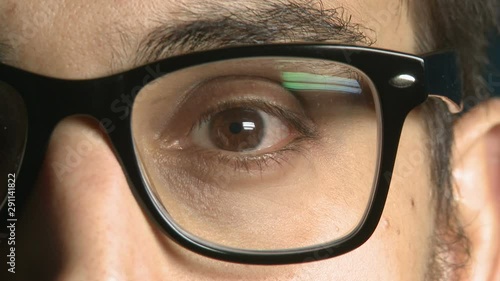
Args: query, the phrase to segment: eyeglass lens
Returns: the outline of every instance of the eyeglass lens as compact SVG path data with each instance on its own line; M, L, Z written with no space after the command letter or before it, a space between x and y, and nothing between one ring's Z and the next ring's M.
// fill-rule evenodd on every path
M362 221L371 202L379 153L380 112L376 90L368 77L356 68L333 61L291 57L259 57L227 60L190 67L166 75L145 86L136 97L132 112L132 125L133 139L145 183L165 214L176 226L197 239L227 247L249 250L285 250L309 247L342 239L351 233Z

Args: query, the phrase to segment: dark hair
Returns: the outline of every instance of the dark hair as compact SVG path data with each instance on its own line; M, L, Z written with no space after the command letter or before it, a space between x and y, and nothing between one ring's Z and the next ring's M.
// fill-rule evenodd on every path
M490 96L488 86L483 78L488 62L487 54L488 34L496 34L500 30L498 15L500 8L500 0L431 0L427 1L411 1L409 9L417 36L418 50L423 53L444 49L452 49L458 52L462 73L464 104L465 110L485 100ZM470 254L469 242L465 234L456 210L453 193L451 171L451 151L453 143L453 132L452 127L454 120L460 116L452 116L446 109L442 102L430 99L423 107L430 138L431 168L431 176L438 188L434 189L435 210L437 232L433 240L435 253L430 269L429 275L434 279L455 278L460 268L467 264Z

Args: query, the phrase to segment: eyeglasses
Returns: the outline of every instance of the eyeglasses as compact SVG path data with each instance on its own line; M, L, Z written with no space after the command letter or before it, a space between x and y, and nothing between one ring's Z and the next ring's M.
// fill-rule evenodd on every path
M89 80L62 80L41 76L0 64L1 175L13 174L17 176L17 192L24 192L34 185L52 129L64 117L77 114L89 115L99 120L109 137L133 191L143 208L174 241L199 254L226 261L255 264L277 264L298 263L338 256L362 245L374 232L382 213L389 187L402 125L408 113L427 99L429 95L445 100L453 112L460 111L461 89L454 53L444 52L420 57L378 49L349 46L288 44L237 47L194 53L170 58L107 77ZM7 199L7 188L3 185L0 195Z

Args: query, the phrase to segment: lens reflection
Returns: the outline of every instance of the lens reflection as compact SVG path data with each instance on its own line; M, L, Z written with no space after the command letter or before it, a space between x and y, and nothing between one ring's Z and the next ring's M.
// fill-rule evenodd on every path
M221 61L184 69L164 76L146 86L139 94L133 106L132 127L136 150L149 188L163 208L165 213L179 228L200 239L223 246L251 250L280 250L302 248L330 242L344 238L360 224L371 200L379 150L379 111L375 92L371 82L363 73L353 67L325 60L279 57L267 57Z
M4 183L0 185L0 208L5 202L9 184L13 185L13 179L17 177L18 170L22 161L27 134L27 118L26 109L23 101L19 94L10 86L5 83L0 81L0 174L4 178Z

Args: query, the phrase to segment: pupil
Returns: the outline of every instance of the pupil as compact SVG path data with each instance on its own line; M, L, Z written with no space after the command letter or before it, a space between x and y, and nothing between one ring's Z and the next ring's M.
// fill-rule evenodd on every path
M209 124L210 141L218 148L222 150L239 152L253 150L257 148L260 144L264 135L264 121L258 111L246 108L234 108L222 111L213 116Z
M234 134L238 134L242 131L243 127L241 124L242 123L231 123L229 128L230 132Z

